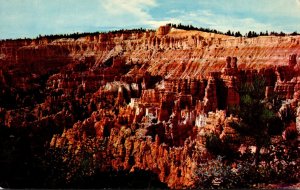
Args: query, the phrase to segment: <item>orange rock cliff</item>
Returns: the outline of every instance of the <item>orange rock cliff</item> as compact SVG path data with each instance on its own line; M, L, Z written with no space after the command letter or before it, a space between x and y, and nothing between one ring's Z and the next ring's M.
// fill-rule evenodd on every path
M45 39L0 41L0 77L1 95L0 122L7 127L31 127L35 135L45 129L51 131L46 138L50 148L58 148L69 147L68 150L75 155L89 139L107 139L105 151L93 153L94 163L100 162L103 157L107 158L107 165L101 168L104 172L109 166L115 170L133 171L137 169L150 171L156 174L161 182L165 183L171 188L194 187L193 173L199 156L196 150L202 149L202 156L211 156L205 150L202 139L205 133L216 130L220 137L236 134L227 124L232 118L226 117L226 111L229 107L240 104L238 89L242 82L250 82L255 75L263 75L266 80L266 97L276 92L282 99L290 100L292 106L297 107L300 96L300 63L297 55L300 55L300 36L262 36L253 38L235 37L198 31L189 31L163 26L156 31L113 33L107 33L75 39Z

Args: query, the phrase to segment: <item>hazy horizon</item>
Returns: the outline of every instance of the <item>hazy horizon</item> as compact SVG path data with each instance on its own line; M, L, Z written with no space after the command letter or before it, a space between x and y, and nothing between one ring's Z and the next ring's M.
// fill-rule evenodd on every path
M92 0L88 1L70 0L54 0L50 1L38 0L11 0L1 2L0 9L0 39L19 38L34 38L39 35L62 34L69 34L79 32L103 32L113 30L124 29L141 28L154 29L161 25L168 23L190 25L218 30L224 32L229 30L236 31L240 31L243 35L250 30L258 32L263 31L273 31L290 33L296 31L300 32L300 27L298 24L300 17L300 0L278 0L274 1L264 0L232 0L228 1L206 0L199 2L195 0L187 0L184 2L176 0L167 0L163 1L155 0L149 0L145 1L141 0Z

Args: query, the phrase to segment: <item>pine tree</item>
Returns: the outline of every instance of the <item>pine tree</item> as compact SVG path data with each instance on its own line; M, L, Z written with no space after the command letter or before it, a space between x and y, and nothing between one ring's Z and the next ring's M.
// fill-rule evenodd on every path
M236 37L241 37L242 36L240 32L241 31L237 31L234 35Z
M274 110L269 106L271 104L265 100L265 86L264 77L256 76L251 84L248 83L243 85L240 90L240 104L236 111L236 113L239 117L241 119L240 122L232 122L230 125L242 136L249 137L253 139L257 148L255 156L255 163L257 164L259 160L260 152L260 148L267 146L270 142L270 138L271 134L269 129L274 122L274 120L278 120Z

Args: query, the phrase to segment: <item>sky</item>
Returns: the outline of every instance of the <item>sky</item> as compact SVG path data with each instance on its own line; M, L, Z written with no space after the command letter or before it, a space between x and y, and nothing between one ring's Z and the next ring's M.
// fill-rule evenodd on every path
M275 31L292 32L296 31L300 32L300 0L0 0L0 39L17 38L32 38L40 35L72 33L77 32L90 32L116 30L116 29L145 28L154 29L167 23L181 23L185 25L190 24L194 26L215 29L225 32L229 30L234 31L239 31L243 34L249 31Z

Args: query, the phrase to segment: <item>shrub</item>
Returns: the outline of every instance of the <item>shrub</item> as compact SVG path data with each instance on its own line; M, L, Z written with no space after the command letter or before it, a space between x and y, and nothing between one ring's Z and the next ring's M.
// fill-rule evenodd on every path
M254 173L253 166L246 162L242 164L237 164L235 168L225 164L223 159L220 155L217 158L203 163L200 163L195 173L196 183L196 188L233 188L240 187L238 188L250 187L253 182L254 181L250 179L256 176L252 174Z

